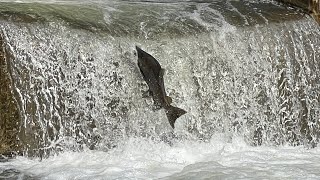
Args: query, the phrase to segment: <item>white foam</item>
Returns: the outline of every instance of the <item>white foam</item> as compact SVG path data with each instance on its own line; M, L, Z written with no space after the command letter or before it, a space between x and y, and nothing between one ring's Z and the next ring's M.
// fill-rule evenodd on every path
M121 144L116 148L108 152L86 150L82 152L68 152L40 161L37 159L32 160L24 157L20 157L5 163L0 163L0 169L5 169L14 168L26 174L45 179L135 179L154 179L158 178L171 179L177 178L182 179L186 178L197 179L214 178L231 179L266 178L264 179L283 178L298 179L303 177L309 179L315 179L320 178L319 166L320 156L320 148L308 149L301 147L269 147L265 146L257 147L248 146L240 137L233 137L231 141L223 135L217 135L209 142L198 142L190 141L180 142L170 146L164 143L157 143L150 140L138 138L131 138Z

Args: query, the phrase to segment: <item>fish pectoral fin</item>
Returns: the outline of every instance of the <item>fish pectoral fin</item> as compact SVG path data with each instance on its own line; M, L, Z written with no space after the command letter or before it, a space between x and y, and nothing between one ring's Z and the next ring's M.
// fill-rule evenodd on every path
M168 96L165 97L167 103L170 104L172 103L172 98Z
M162 108L161 105L154 103L154 106L152 108L153 111L157 111L161 109Z
M152 91L148 90L146 91L142 91L142 98L148 98L152 96L153 95Z

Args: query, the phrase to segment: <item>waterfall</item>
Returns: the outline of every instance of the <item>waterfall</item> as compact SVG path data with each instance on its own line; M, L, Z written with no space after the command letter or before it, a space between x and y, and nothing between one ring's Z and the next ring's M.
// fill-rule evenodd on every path
M22 152L29 156L45 156L53 152L68 150L77 150L85 148L106 150L116 147L118 143L129 137L146 137L156 141L165 139L169 141L188 139L208 141L218 132L227 134L231 138L235 135L243 136L249 145L277 145L286 144L313 147L319 142L320 116L320 28L312 18L300 12L266 1L231 1L216 1L146 2L126 1L82 3L78 2L34 3L0 3L0 31L4 58L10 79L10 90L16 103L18 133L17 137ZM172 97L174 105L184 109L188 112L177 120L175 130L171 129L163 110L154 110L152 98L142 98L142 93L148 89L138 68L135 50L136 45L155 57L166 71L164 77L167 94Z

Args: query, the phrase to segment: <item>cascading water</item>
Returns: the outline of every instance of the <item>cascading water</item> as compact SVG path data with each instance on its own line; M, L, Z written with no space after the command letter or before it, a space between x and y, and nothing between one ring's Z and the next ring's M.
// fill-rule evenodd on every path
M106 151L113 149L123 142L133 137L164 141L170 144L187 140L196 141L210 141L219 133L227 137L227 142L235 136L243 137L248 145L304 145L308 147L315 147L319 141L320 117L320 65L320 28L312 18L300 12L268 2L240 1L225 1L139 2L131 1L101 2L86 2L18 3L0 2L0 33L12 83L11 91L15 98L19 115L19 130L18 137L22 152L29 156L47 156L55 152L87 148ZM177 120L175 130L171 129L163 110L153 111L153 101L149 98L142 98L142 93L147 87L136 64L135 44L154 56L166 70L164 78L167 93L173 100L173 104L184 109L188 112Z
M241 14L240 9L236 9L238 3L232 1L227 3L192 3L182 6L174 3L167 5L149 3L143 4L120 4L115 11L115 20L109 14L109 21L116 21L118 27L109 27L108 22L103 24L102 32L98 33L85 31L68 27L64 24L56 22L46 23L42 22L26 23L2 23L2 29L7 47L7 53L12 54L11 64L14 88L19 106L22 123L20 131L20 140L26 142L31 149L52 148L66 142L66 138L92 147L98 143L113 147L122 138L133 135L158 136L167 124L162 113L150 111L151 102L141 98L141 91L146 89L137 68L133 48L137 43L155 56L167 70L165 77L168 94L179 104L189 112L181 121L185 121L185 127L194 134L208 140L216 132L233 132L232 128L247 136L249 141L255 144L289 142L295 144L317 143L318 115L318 78L319 66L317 66L319 30L310 18L304 23L291 21L280 23L270 23L267 15L261 10L251 17L241 16L243 23L239 29L225 19L224 14L230 11ZM146 14L142 14L136 6L147 6ZM131 13L130 17L124 19L121 15ZM150 25L151 20L158 24ZM223 6L224 10L219 10L219 6ZM135 19L141 19L140 25ZM126 21L134 23L128 25ZM256 22L255 26L249 25Z

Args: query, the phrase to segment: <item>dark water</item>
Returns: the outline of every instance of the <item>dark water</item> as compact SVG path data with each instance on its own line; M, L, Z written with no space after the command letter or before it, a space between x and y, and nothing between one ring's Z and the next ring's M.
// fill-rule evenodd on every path
M3 36L6 54L10 54L8 61L12 79L13 91L19 110L19 138L24 154L31 156L45 156L53 152L86 148L102 150L108 150L115 147L122 141L131 137L145 137L158 141L178 141L183 139L209 141L215 133L222 133L231 137L236 134L242 136L249 145L304 145L308 147L318 146L319 138L320 67L318 62L320 55L320 29L312 18L299 11L265 1L181 1L177 2L131 1L93 1L89 2L73 1L22 3L0 2L0 31ZM185 109L189 112L178 120L174 132L167 122L164 111L154 111L151 99L142 98L142 92L148 89L136 65L135 44L154 56L166 70L164 79L168 95L172 97L174 105Z

